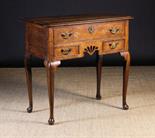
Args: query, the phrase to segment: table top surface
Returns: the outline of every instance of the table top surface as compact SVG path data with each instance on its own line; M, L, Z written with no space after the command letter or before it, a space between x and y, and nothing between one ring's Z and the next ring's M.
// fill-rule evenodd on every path
M85 23L103 22L111 21L124 20L132 19L132 17L130 16L125 16L113 14L104 14L100 15L102 14L96 15L92 14L90 15L78 15L62 16L56 16L40 17L28 18L24 18L24 21L27 22L32 23L45 27L51 27L67 25L73 25Z

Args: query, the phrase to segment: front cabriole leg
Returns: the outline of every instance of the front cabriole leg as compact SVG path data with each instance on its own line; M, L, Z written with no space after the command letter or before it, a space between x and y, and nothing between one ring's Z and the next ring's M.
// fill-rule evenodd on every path
M60 61L57 61L53 62L45 60L44 63L45 66L47 71L47 79L48 89L49 103L50 112L50 116L48 121L49 125L53 125L54 123L54 76L57 66L60 65Z
M128 80L129 74L130 60L130 55L129 51L125 52L122 52L120 53L123 58L124 58L125 62L123 66L123 89L122 98L123 96L122 101L123 109L126 110L128 110L129 106L127 105L126 98L127 92Z

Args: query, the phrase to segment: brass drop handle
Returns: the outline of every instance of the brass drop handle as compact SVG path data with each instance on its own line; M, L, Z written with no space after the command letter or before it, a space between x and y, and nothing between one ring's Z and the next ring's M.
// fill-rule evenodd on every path
M93 26L89 26L88 29L88 31L90 34L94 32L95 30Z
M115 34L121 30L118 28L112 28L108 30L113 34Z
M73 33L71 32L63 32L65 33L61 33L61 37L64 39L67 39L73 35Z
M68 55L71 51L73 49L69 48L65 48L67 49L61 49L61 53L64 55Z
M109 46L111 49L115 49L119 43L117 42L113 42L109 44Z

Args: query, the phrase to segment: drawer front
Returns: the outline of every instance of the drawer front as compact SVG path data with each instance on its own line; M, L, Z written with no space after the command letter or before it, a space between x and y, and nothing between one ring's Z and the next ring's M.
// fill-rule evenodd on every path
M57 59L64 59L78 56L79 52L79 45L73 45L75 46L71 46L59 47L55 47L54 52L54 57Z
M70 26L60 27L54 28L54 42L55 44L64 43L73 42L83 40L97 39L100 38L102 39L112 37L110 38L117 37L123 37L125 34L125 21L116 21L114 22L100 23L90 24L80 25Z
M125 50L125 40L124 39L120 40L108 41L104 41L102 46L103 46L102 50L103 48L103 53L112 53L119 52Z

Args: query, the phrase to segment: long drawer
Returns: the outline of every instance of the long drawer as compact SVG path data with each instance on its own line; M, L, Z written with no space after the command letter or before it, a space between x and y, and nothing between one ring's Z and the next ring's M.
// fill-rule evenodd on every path
M125 21L114 21L116 22L98 23L93 24L77 25L72 26L56 27L54 29L54 43L55 45L65 43L75 42L85 40L91 40L107 38L121 37L125 36Z

